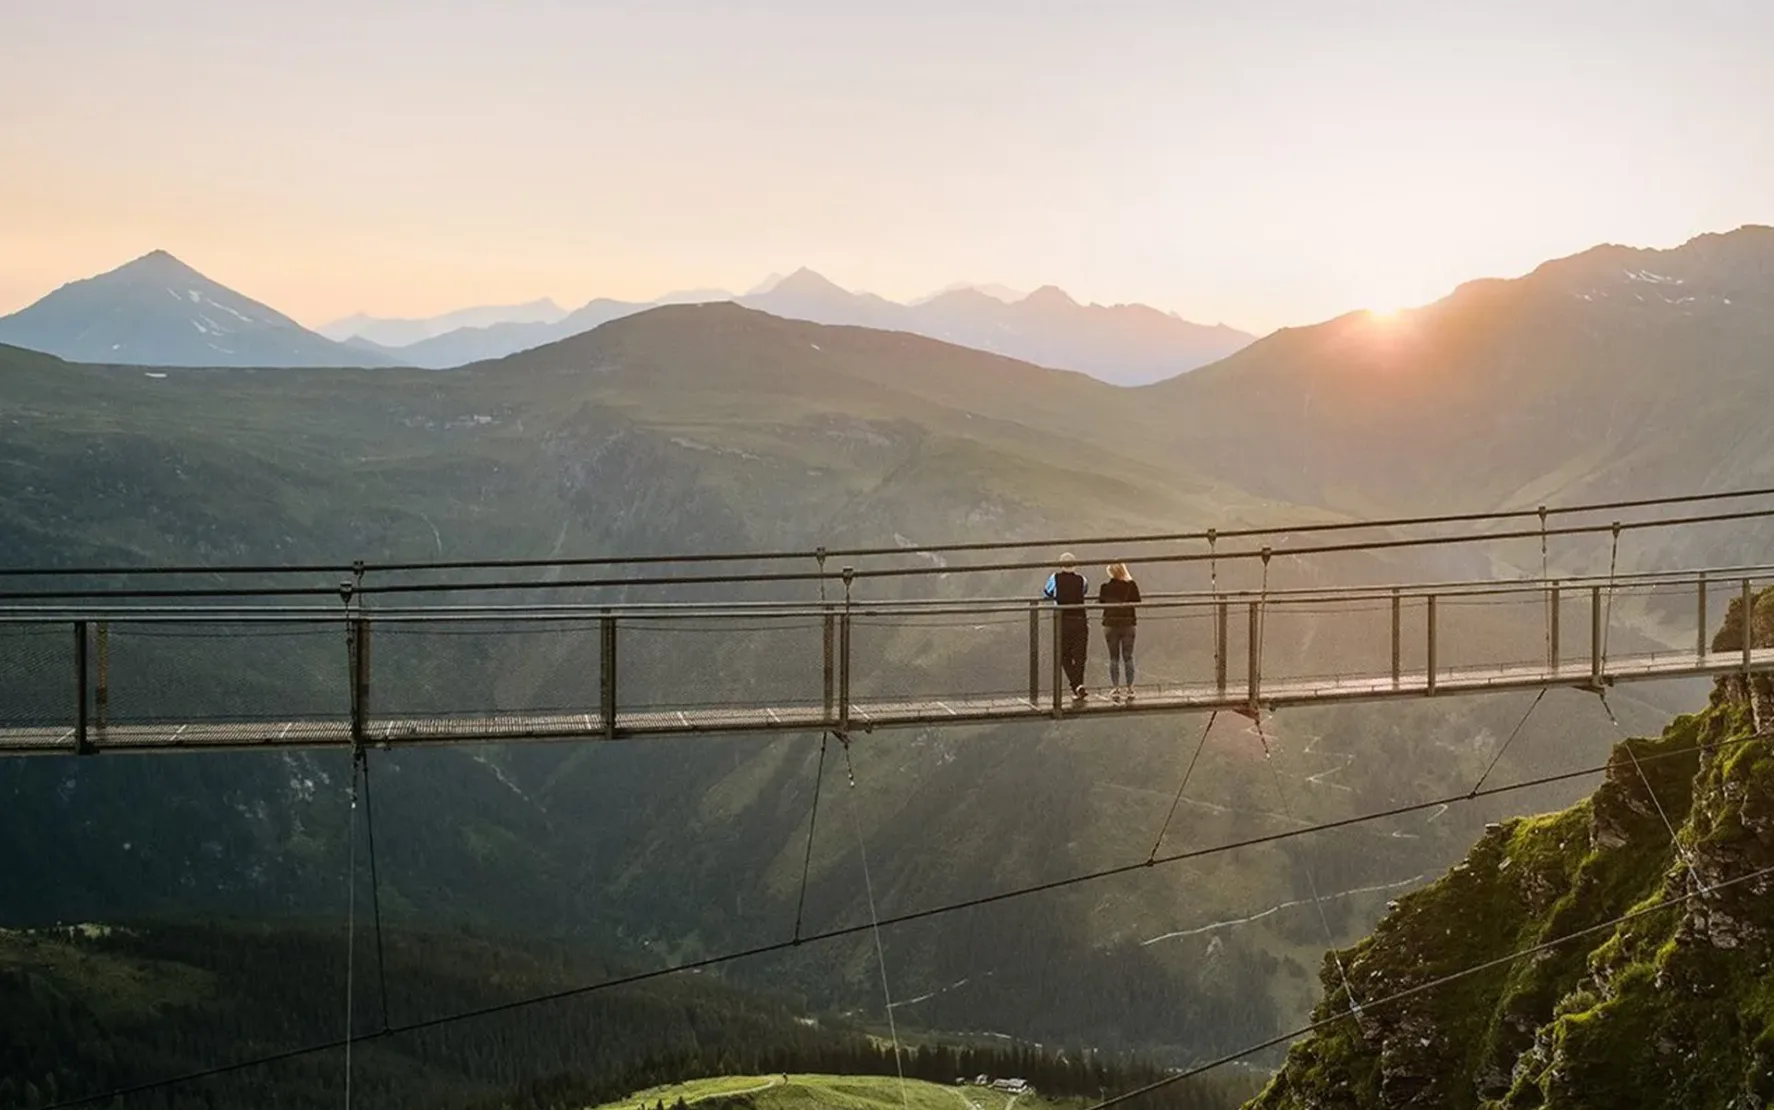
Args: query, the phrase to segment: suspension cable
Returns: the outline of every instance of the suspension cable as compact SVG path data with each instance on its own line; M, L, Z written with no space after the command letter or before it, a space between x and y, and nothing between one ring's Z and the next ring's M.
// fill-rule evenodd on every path
M811 855L813 848L819 802L823 779L823 769L830 737L830 733L822 733L815 779L815 786L810 814L803 870L797 902L793 939L798 944L801 938L804 908L810 872ZM848 751L846 747L846 756L848 760Z
M1303 852L1297 857L1299 868L1306 878L1310 895L1325 938L1327 949L1336 967L1348 1004L1348 1012L1359 1028L1366 1032L1362 1022L1362 1009L1326 916L1311 864ZM1262 717L1259 713L1255 723L1264 748L1264 761L1271 773L1284 816L1290 824L1298 824L1300 820L1291 806L1280 771L1271 757L1272 748L1267 739Z
M1475 795L1488 779L1489 776L1499 763L1510 746L1521 733L1529 718L1545 696L1549 687L1542 686L1504 743L1497 752L1468 795Z
M0 577L69 577L249 574L331 574L352 572L377 573L686 564L748 561L779 562L801 560L813 553L803 550L763 550L644 555L420 561L370 561L267 564L80 567L70 568L37 567L0 568ZM1536 515L1565 515L1760 498L1774 495L1773 487L1585 503L1551 508L1479 511L1360 520L1327 521L1221 530L1222 537L1247 539L1293 533L1312 534L1375 528L1384 529L1515 520ZM975 541L922 545L912 548L879 546L830 549L828 556L861 558L900 555L908 552L953 553L1059 547L1185 542L1207 538L1214 530L1036 539L1017 541Z
M357 1038L354 1034L355 903L356 879L356 815L358 796L358 782L356 761L354 756L349 791L348 828L348 901L345 991L344 1090L344 1110L350 1110L352 1097L352 1048Z
M1210 714L1193 755L1190 760L1162 825L1154 841L1147 859L1148 866L1155 863L1159 849L1180 803L1182 797L1204 748L1209 734L1217 718L1218 710L1213 710Z
M905 1081L900 1041L898 1036L879 919L860 818L850 746L846 739L843 748L850 786L850 811L861 862L870 917L870 928L876 953L885 1010L889 1028L902 1103L902 1110L909 1110L909 1095Z
M1670 838L1672 848L1688 871L1691 883L1699 884L1699 875L1694 858L1679 837L1633 748L1632 740L1616 716L1607 699L1606 687L1597 689L1598 698L1607 717L1621 737L1620 747L1625 751Z
M498 579L489 581L371 584L361 587L362 594L388 595L484 591L489 592L786 583L809 582L832 576L829 571L801 571L537 580ZM145 599L336 596L336 587L275 585L251 587L80 589L0 592L0 601L65 600L101 598ZM1464 535L1434 535L1311 545L1291 549L1289 555L1304 556L1510 541L1538 536L1536 529ZM893 579L1047 569L1046 560L1018 560L980 564L859 568L852 572L855 579ZM1731 512L1547 529L1547 536L1572 536L1608 532L1612 526L1626 531L1768 518L1774 516L1774 508ZM1185 552L1148 555L1141 560L1148 564L1179 564L1208 560L1208 553ZM1223 554L1228 559L1260 558L1261 551L1247 549ZM1279 534L1274 529L1259 534Z
M381 1029L388 1029L390 1023L385 950L379 895L379 879L375 839L368 750L357 748L354 759L361 769L367 848L372 886L372 899L381 1021Z

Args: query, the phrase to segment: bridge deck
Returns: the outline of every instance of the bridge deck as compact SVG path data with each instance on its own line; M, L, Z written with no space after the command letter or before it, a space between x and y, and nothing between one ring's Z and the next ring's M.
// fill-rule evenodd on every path
M619 710L611 730L596 711L474 714L421 717L370 717L364 739L374 745L409 746L469 743L651 738L729 732L806 732L838 727L839 721L818 705ZM1534 689L1546 686L1591 687L1594 677L1589 663L1568 662L1555 668L1539 665L1447 669L1437 673L1432 687L1427 671L1404 671L1395 681L1391 674L1276 680L1262 685L1257 701L1269 708ZM306 719L282 721L207 721L113 724L89 729L89 745L94 752L209 751L349 747L353 739L349 719ZM1053 703L1008 695L940 700L856 700L849 709L851 731L991 723L1053 717ZM1068 718L1246 708L1249 692L1238 682L1225 689L1206 683L1141 686L1136 702L1122 706L1097 697L1075 706L1068 698L1059 715ZM1746 669L1743 653L1670 653L1607 660L1601 683L1726 675ZM0 754L67 754L75 749L75 729L69 726L0 728ZM1749 671L1774 672L1774 649L1757 649L1749 655Z

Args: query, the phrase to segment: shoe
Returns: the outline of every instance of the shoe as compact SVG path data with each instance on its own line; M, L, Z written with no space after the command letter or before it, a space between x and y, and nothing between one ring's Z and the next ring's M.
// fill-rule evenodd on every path
M1074 702L1084 702L1087 698L1087 692L1084 686L1080 685L1074 688L1073 695Z
M1117 704L1121 703L1124 697L1124 689L1118 685L1112 688L1110 696L1112 701Z
M1124 703L1131 704L1135 698L1134 688L1130 685L1123 688L1123 693L1122 698Z

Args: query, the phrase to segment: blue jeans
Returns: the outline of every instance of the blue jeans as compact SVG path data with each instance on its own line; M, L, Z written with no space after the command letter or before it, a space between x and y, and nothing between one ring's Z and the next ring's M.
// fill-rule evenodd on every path
M1132 686L1135 681L1134 649L1136 634L1136 625L1105 626L1104 632L1109 655L1109 668L1112 687L1122 685L1120 674L1124 664L1127 685Z

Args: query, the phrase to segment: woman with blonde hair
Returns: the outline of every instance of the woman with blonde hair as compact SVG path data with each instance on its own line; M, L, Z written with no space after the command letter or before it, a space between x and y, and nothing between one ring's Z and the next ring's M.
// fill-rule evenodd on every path
M1133 700L1135 675L1134 652L1137 621L1137 606L1141 600L1139 588L1125 563L1117 561L1107 567L1108 577L1098 590L1097 602L1103 607L1102 620L1109 657L1112 699L1117 702ZM1126 686L1121 681L1123 667L1125 671Z

